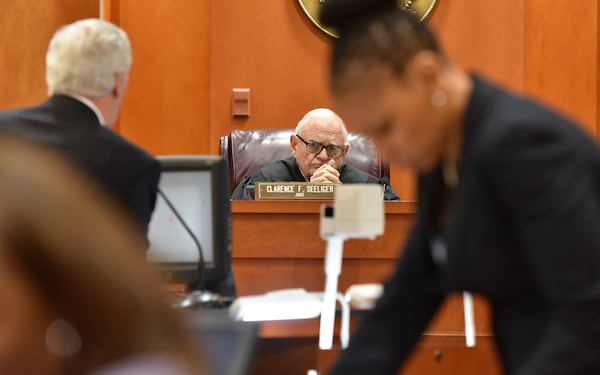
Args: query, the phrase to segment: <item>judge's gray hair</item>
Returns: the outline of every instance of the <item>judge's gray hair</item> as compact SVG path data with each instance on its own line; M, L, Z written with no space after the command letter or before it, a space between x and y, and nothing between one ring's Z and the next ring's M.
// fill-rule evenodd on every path
M325 108L316 108L306 113L302 119L298 123L295 129L295 133L299 135L302 130L302 128L314 118L317 117L331 117L337 120L341 126L343 134L344 145L348 140L348 132L344 122L336 113L329 109Z
M106 96L117 84L117 73L123 73L126 79L132 60L130 42L125 32L114 24L98 19L84 19L65 26L57 31L50 42L46 56L46 80L49 94L74 94L92 98Z

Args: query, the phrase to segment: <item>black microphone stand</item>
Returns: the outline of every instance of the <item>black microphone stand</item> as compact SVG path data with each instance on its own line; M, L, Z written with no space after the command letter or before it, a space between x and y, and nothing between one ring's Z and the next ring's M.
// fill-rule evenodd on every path
M206 285L205 278L205 262L201 245L197 237L189 227L178 211L163 191L159 187L158 193L170 209L192 239L198 250L199 255L198 270L198 281L196 287L186 285L186 297L172 304L172 308L183 309L216 308L222 308L226 307L226 301L222 296L205 289Z

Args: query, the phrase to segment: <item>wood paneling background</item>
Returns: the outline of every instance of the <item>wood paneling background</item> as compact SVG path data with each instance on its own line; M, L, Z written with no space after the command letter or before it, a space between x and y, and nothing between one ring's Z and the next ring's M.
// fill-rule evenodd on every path
M246 129L294 127L299 118L311 108L333 105L327 87L327 61L331 39L320 32L305 17L296 0L176 0L104 0L104 16L123 27L131 37L134 53L134 64L117 130L125 136L155 154L191 153L218 154L218 138L236 128ZM600 6L597 0L580 0L576 2L537 0L492 1L470 0L440 0L429 22L439 37L448 56L465 69L479 73L515 91L538 98L574 118L593 136L598 137L600 124L599 37ZM3 89L0 93L0 109L35 104L47 97L44 78L44 56L50 36L59 26L77 19L98 16L99 0L4 0L0 20L0 72ZM238 119L231 117L231 89L239 87L251 89L251 117ZM404 199L417 199L411 173L392 167L392 184ZM418 355L431 355L427 352L417 352L414 363L429 363ZM490 351L483 354L483 363L489 363ZM460 355L461 363L473 359Z
M299 118L310 108L333 105L327 87L327 61L331 39L311 25L295 0L263 0L259 4L245 0L214 1L180 0L173 2L154 0L104 0L105 17L121 26L129 33L134 49L134 64L126 97L117 130L152 153L218 153L218 138L233 129L294 127ZM477 0L440 0L429 22L441 40L445 51L456 63L470 71L476 72L518 92L533 96L578 120L587 131L596 136L599 122L598 35L599 6L596 0L580 0L575 7L569 2L549 2L545 0L523 0L484 2ZM97 15L98 0L13 0L4 5L0 18L0 48L3 58L0 64L5 89L0 92L0 109L36 103L44 98L43 57L49 38L57 26L75 19ZM231 90L238 87L251 88L251 117L234 119L231 114ZM404 199L416 199L412 174L392 166L392 184Z
M598 136L598 76L599 6L597 0L582 0L575 6L565 2L551 2L543 0L526 0L524 10L524 91L549 104L579 121L590 134Z
M524 54L523 41L523 0L517 0L509 2L498 1L486 2L467 0L440 1L431 18L430 23L441 43L443 50L455 63L469 71L491 77L501 84L511 87L520 91L523 84L523 58Z
M296 0L264 0L259 4L246 0L212 1L181 0L175 3L133 0L104 0L119 10L116 19L129 33L134 44L136 60L119 128L123 134L155 153L218 153L218 138L234 129L293 127L304 112L315 107L333 105L327 87L327 61L331 40L308 22ZM589 132L596 135L598 124L598 3L594 0L583 0L575 7L563 2L550 4L544 0L517 0L509 2L483 2L476 0L441 0L429 21L442 42L445 51L457 64L519 92L537 97L580 121ZM251 89L251 117L234 119L231 114L231 89L240 87ZM392 184L404 199L416 199L413 176L407 172L392 166Z
M105 0L106 17L126 30L131 40L133 51L133 64L126 96L118 123L118 132L155 154L211 153L210 146L211 131L210 118L210 2L194 0L160 1L132 0Z
M56 29L63 25L82 18L99 17L99 0L10 0L2 2L2 8L0 12L0 80L2 88L0 92L0 110L36 104L47 98L47 91L45 81L45 54L50 40Z
M305 112L316 107L331 106L327 85L327 66L326 62L330 39L311 26L296 1L266 0L258 7L254 1L212 1L211 25L212 29L211 74L212 83L211 92L212 105L211 112L213 129L221 134L227 134L231 128L271 128L294 127ZM252 102L251 117L239 120L231 118L231 91L232 87L247 87L251 89ZM212 145L216 150L218 139L214 137Z

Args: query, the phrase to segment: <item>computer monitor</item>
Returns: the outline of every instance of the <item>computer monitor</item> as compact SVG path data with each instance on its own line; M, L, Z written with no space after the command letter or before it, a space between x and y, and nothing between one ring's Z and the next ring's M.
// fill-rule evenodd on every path
M230 206L228 166L222 157L203 155L171 155L158 157L162 167L162 172L156 206L149 225L148 238L150 245L147 255L147 260L166 273L168 281L174 283L184 283L195 288L203 288L207 285L217 285L227 277L230 267L230 221L231 213ZM202 253L202 260L200 256L200 248Z

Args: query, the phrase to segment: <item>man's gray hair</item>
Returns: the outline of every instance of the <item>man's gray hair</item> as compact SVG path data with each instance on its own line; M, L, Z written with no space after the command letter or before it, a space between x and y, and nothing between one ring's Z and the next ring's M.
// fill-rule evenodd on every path
M295 133L298 134L301 132L303 127L310 122L313 118L318 117L332 117L338 121L341 126L343 134L344 144L346 144L348 139L348 132L344 122L336 113L329 109L325 108L316 108L306 113L302 119L298 123L295 129Z
M116 78L117 73L124 73L126 77L132 62L131 45L126 33L114 24L98 19L84 19L65 26L57 31L50 42L46 56L46 78L49 94L74 94L89 97L101 97L106 95L117 85Z

